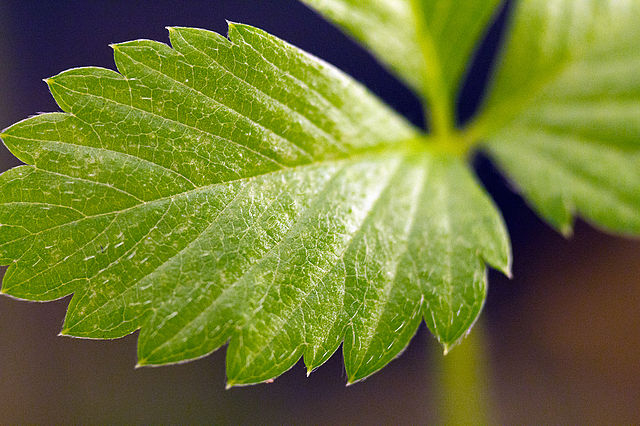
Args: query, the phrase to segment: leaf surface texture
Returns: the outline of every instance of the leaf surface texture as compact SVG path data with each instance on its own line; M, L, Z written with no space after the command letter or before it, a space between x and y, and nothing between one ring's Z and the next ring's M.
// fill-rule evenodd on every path
M1 135L8 148L27 164L0 175L0 262L10 265L1 292L28 300L53 300L73 293L62 334L92 338L117 338L139 330L138 356L141 366L173 363L203 357L228 342L227 363L229 385L257 383L276 377L303 357L309 371L325 362L344 340L345 365L351 382L376 372L403 350L423 319L446 348L452 346L472 327L486 295L486 263L507 273L510 262L509 242L499 214L462 160L428 151L425 144L414 142L416 130L350 78L329 65L254 27L231 23L228 38L200 29L170 28L171 46L143 39L113 46L118 72L99 68L76 68L46 80L63 112L36 116L16 124Z

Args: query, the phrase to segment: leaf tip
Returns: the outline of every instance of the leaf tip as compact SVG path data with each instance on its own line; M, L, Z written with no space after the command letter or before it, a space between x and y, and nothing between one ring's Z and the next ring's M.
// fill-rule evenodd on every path
M225 390L229 390L235 386L235 383L232 381L227 381L226 385L225 386Z
M446 344L443 344L443 356L447 356L452 348L452 345L448 344L444 343Z
M68 337L69 335L70 329L68 328L64 328L59 332L58 337Z
M228 33L231 33L235 31L238 27L242 25L240 23L228 20L225 20L227 24L228 28Z
M507 257L498 264L488 264L503 274L508 278L511 279L513 278L512 265L512 256L510 255Z
M559 230L563 237L568 239L572 237L573 235L573 226L569 223L567 223L559 226Z
M369 376L365 375L360 375L354 374L350 375L348 374L347 378L347 382L344 387L349 387L355 384L364 380Z
M461 343L462 343L472 330L473 325L471 325L463 334L458 337L451 340L445 341L438 339L443 348L443 356L447 356L451 351Z
M513 277L512 262L512 260L510 257L509 260L507 264L501 269L501 271L510 281Z

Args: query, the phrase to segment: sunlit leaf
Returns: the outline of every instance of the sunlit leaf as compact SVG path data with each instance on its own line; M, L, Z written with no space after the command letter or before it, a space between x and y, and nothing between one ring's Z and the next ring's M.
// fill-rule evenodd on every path
M446 349L455 344L473 325L486 296L485 262L508 273L510 259L508 239L499 214L461 159L433 152L412 127L348 77L323 62L253 27L231 24L228 39L200 29L171 28L171 46L144 40L114 45L117 72L98 68L77 68L46 80L63 112L36 116L14 125L1 135L8 148L27 164L0 175L0 261L10 265L1 292L29 300L52 300L73 293L62 334L93 338L116 338L140 329L138 352L140 365L175 363L204 356L228 342L227 363L229 385L257 383L278 376L303 356L310 371L328 359L344 340L345 363L350 381L361 380L381 368L404 349L423 318Z

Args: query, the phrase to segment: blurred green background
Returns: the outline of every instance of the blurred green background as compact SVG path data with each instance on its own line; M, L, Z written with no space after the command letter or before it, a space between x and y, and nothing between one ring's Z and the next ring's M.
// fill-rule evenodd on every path
M0 298L0 423L356 423L421 423L443 420L442 405L454 405L468 392L480 392L495 423L638 423L640 419L640 242L606 235L579 221L573 239L565 240L537 219L486 159L480 155L475 161L476 169L503 211L513 239L515 263L513 281L491 272L489 297L476 338L485 354L480 364L485 375L475 390L458 392L442 386L442 374L452 366L443 366L435 341L423 326L404 354L371 379L347 388L340 353L308 378L301 363L271 384L225 391L224 349L201 360L178 366L134 370L136 335L110 342L57 338L69 298L44 305ZM294 0L227 0L176 2L0 0L0 128L33 114L58 110L41 79L74 66L95 65L114 68L109 43L144 37L167 42L166 25L197 26L225 33L225 18L261 27L333 63L361 81L419 126L422 114L417 99L374 62L366 52ZM461 95L459 110L462 121L470 116L482 95L491 58L497 47L507 9L483 45ZM0 148L0 172L19 164L4 148ZM462 386L464 377L448 376L447 382Z

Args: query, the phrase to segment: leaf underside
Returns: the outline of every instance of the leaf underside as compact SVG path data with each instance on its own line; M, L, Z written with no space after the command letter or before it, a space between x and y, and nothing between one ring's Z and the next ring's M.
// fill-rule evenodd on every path
M463 337L478 316L486 294L485 262L508 273L510 258L508 238L498 212L462 160L429 152L423 143L410 143L417 131L344 74L321 61L257 29L231 23L228 39L200 29L170 28L171 47L144 39L113 46L118 72L97 68L77 68L46 80L63 113L43 114L18 123L1 134L5 145L26 164L0 175L0 263L9 265L1 292L23 299L46 301L72 294L62 334L90 338L118 338L140 329L138 347L139 365L167 364L202 357L228 342L227 371L229 385L257 383L276 377L303 357L309 371L324 363L344 340L343 353L350 383L377 371L404 349L423 318L446 349Z

